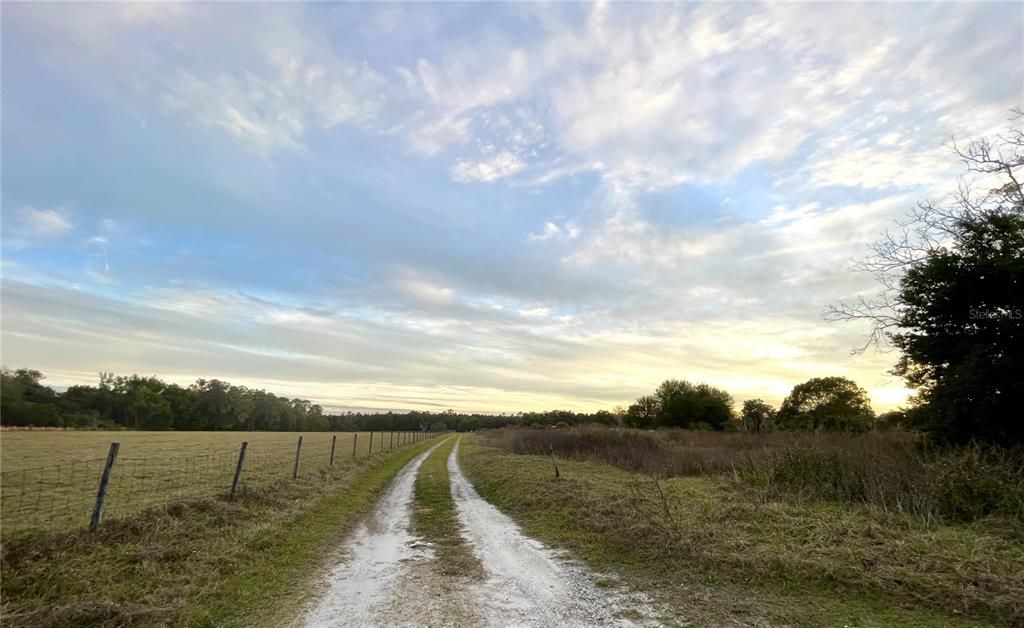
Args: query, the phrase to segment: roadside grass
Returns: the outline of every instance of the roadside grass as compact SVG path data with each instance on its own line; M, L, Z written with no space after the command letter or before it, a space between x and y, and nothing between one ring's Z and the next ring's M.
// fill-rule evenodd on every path
M559 459L562 480L554 480L551 460L547 456L515 454L485 445L477 435L461 445L462 467L481 495L514 518L531 536L570 550L599 572L614 572L670 609L673 622L701 625L748 625L753 624L931 626L1013 625L1024 621L1024 545L975 525L926 525L916 518L843 503L798 503L765 499L763 492L723 477L679 477L654 482L650 476L594 462Z
M435 565L440 575L457 577L482 578L485 574L482 566L463 537L452 495L447 464L448 458L459 437L450 437L437 448L424 462L415 483L415 509L413 523L417 534L434 545L436 552Z
M308 592L301 587L340 540L405 463L435 443L433 439L357 460L342 460L330 469L247 493L236 500L202 498L183 501L105 524L95 533L84 532L41 535L4 542L2 553L2 622L4 626L250 626L288 623Z

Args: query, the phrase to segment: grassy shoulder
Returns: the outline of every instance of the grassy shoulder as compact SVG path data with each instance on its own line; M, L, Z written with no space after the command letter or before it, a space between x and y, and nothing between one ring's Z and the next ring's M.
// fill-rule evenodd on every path
M455 505L451 492L447 461L459 437L450 437L437 448L423 463L415 484L415 509L413 522L416 533L434 545L436 552L435 565L442 576L464 576L478 578L484 575L482 566L461 534Z
M563 479L554 481L550 457L516 454L486 446L476 437L463 440L460 459L464 470L482 496L517 520L527 533L553 545L570 549L597 571L614 571L670 608L677 622L701 625L740 624L939 626L1012 624L1024 615L1024 549L1019 541L972 526L926 526L908 517L882 514L863 507L839 504L804 505L767 500L759 493L723 479L704 476L661 480L656 486L649 477L607 465L573 460L558 460Z
M286 615L298 608L309 573L318 568L326 549L335 546L406 462L435 443L431 440L354 461L347 460L328 471L246 495L237 500L207 499L190 500L103 525L97 533L78 532L16 540L3 545L3 622L4 626L164 625L215 626L274 625L289 619Z

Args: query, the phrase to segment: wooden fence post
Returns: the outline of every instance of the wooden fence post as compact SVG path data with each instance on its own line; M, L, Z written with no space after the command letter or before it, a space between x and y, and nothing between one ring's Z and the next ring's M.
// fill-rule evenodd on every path
M107 495L112 468L116 459L120 445L116 442L111 442L105 465L101 476L94 508L90 522L90 530L96 530L102 519L102 515Z
M297 479L299 470L301 449L303 440L303 436L300 435L298 438L297 444L295 461L293 471L293 479Z
M356 448L357 446L358 432L354 432L353 439L353 459L355 459L357 454L357 450Z
M369 445L368 454L372 454L373 437L373 433L372 430L369 434Z
M233 479L230 495L232 499L235 498L237 491L243 466L248 443L243 441L240 447L239 454Z
M333 466L334 462L337 436L335 433L332 437L332 442L330 456L330 466Z

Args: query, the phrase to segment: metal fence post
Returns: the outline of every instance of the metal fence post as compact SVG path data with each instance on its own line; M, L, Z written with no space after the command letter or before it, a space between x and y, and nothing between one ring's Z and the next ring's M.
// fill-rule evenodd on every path
M332 437L332 442L330 456L330 466L333 466L334 462L337 436L335 433Z
M231 498L235 498L240 480L241 473L243 469L244 461L248 443L243 441L240 447L239 454L231 488Z
M102 515L108 491L111 472L119 450L119 443L112 442L109 449L104 469L101 476L96 499L90 523L90 530L96 530L102 519Z
M296 454L293 472L293 479L297 479L299 470L301 449L303 440L303 436L299 435L297 443Z
M371 431L369 434L369 443L368 454L372 454L373 436L374 433Z
M358 432L355 432L353 436L353 459L355 459L357 455L357 446Z

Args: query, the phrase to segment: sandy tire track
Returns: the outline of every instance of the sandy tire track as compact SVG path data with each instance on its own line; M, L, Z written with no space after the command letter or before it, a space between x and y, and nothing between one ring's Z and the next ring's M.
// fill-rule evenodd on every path
M422 462L439 446L435 445L404 466L395 477L389 487L379 500L372 514L360 523L342 546L343 556L327 576L326 589L313 609L306 615L301 624L310 627L380 625L379 617L392 602L395 586L415 562L432 560L433 551L410 532L414 483Z
M311 627L346 626L604 626L656 625L655 615L643 596L595 586L589 572L523 534L515 523L479 495L458 467L458 441L447 460L451 489L463 535L487 574L483 580L462 576L443 576L436 568L435 553L431 545L411 532L415 480L424 461L441 443L416 457L401 469L378 502L372 514L359 524L342 546L339 561L326 576L325 589L315 605L296 624Z
M636 625L636 621L624 617L624 610L644 624L656 624L653 612L645 601L638 596L596 587L586 570L561 558L541 543L524 535L511 519L481 497L462 473L457 458L460 443L456 444L447 461L453 496L464 535L487 573L485 581L473 585L468 593L488 626L581 626Z

